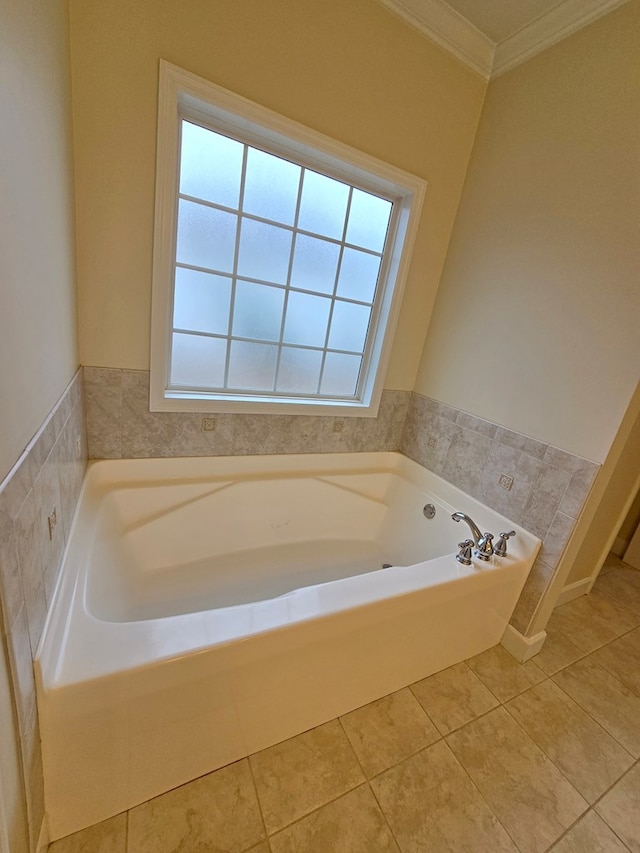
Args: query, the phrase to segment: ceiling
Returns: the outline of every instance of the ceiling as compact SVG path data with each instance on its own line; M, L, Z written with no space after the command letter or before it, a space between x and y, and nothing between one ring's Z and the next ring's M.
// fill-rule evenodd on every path
M498 76L619 6L628 0L446 0L378 0L384 5L487 79Z

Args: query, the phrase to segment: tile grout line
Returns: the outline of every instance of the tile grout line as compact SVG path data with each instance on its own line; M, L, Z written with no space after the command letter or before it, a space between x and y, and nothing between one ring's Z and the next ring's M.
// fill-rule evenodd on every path
M251 779L260 817L260 819L264 833L264 838L268 841L269 835L267 831L262 805L259 794L255 777L254 769L251 760L250 761L251 756L247 756L246 759ZM269 848L270 850L270 843Z

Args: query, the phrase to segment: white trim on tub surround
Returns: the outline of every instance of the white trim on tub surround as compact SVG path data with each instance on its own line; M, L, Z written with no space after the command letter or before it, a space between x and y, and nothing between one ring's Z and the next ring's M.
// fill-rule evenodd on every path
M508 624L500 644L521 663L524 663L536 655L542 648L547 636L545 631L543 631L531 637L526 637L522 634L510 624Z
M564 587L557 599L555 606L558 607L589 593L593 583L593 579L590 575L589 577L575 582Z
M500 43L496 44L470 22L441 0L377 0L383 5L486 79L491 79L508 71L618 7L628 0L566 0L528 24Z
M510 623L523 635L528 636L532 618L548 588L599 469L595 463L429 398L412 393L400 451L544 540L543 545L525 585ZM503 476L512 480L507 489L499 483Z

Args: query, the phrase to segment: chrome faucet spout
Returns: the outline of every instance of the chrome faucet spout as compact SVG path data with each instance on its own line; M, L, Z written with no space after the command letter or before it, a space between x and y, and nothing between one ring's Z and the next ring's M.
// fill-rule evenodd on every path
M465 521L469 527L473 536L475 546L477 547L482 537L482 533L473 520L466 514L458 511L453 513L451 517L455 522Z

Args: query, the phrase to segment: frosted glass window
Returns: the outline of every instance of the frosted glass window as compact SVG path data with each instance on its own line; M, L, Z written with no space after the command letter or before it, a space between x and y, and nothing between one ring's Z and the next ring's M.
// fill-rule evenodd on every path
M339 244L329 242L317 238L299 234L296 238L291 279L291 285L297 288L316 291L329 294L333 294L340 250Z
M237 208L239 199L243 161L244 144L186 121L182 121L182 132L180 178L180 193L192 196L228 207Z
M359 356L328 352L326 356L320 392L327 395L342 396L355 396L362 359Z
M392 206L391 202L360 190L354 188L350 209L346 237L346 242L367 248L381 253L383 249L388 227Z
M363 350L366 338L371 312L370 307L336 300L333 311L329 341L329 348L359 352Z
M157 164L158 210L166 210L155 233L151 404L163 410L187 410L190 398L198 409L219 408L259 410L262 403L283 404L287 398L296 403L327 405L326 411L361 407L370 411L379 397L380 381L374 360L388 350L383 341L387 320L397 315L397 297L393 294L399 263L387 263L385 251L399 259L405 233L415 232L411 198L421 198L422 185L395 169L327 140L241 100L234 107L234 96L202 82L196 91L191 74L183 79L172 65L160 102L159 151L177 152L178 162ZM332 407L332 398L347 398Z
M233 324L232 335L238 337L247 337L266 340L278 340L280 336L284 297L284 290L259 284L238 281L236 288L233 315Z
M243 210L248 213L288 225L293 225L297 204L301 172L301 168L283 159L250 147L248 153L244 193Z
M174 333L172 337L173 343L172 352L170 382L174 385L196 388L223 387L227 346L225 339L178 333Z
M381 261L379 256L346 247L343 254L338 282L337 295L365 302L373 302Z
M322 361L322 352L318 350L311 350L283 347L281 353L281 357L277 383L277 391L304 394L315 394L318 386Z
M179 204L176 262L226 272L232 272L234 263L237 221L237 215L182 199Z
M345 184L336 180L306 169L304 174L302 195L298 223L300 229L317 233L332 238L341 240L343 236L345 220L350 188Z
M292 238L292 232L276 226L244 218L242 222L238 263L238 274L244 277L256 278L280 284L286 284L290 257Z
M233 388L261 391L273 390L278 349L275 345L262 344L240 341L232 341L229 367L228 382L229 386Z
M294 343L311 347L315 346L324 347L326 339L326 335L331 302L329 298L291 291L288 298L283 340L287 343Z
M179 267L176 270L173 324L174 328L218 334L227 334L229 325L229 317L231 290L231 278Z

